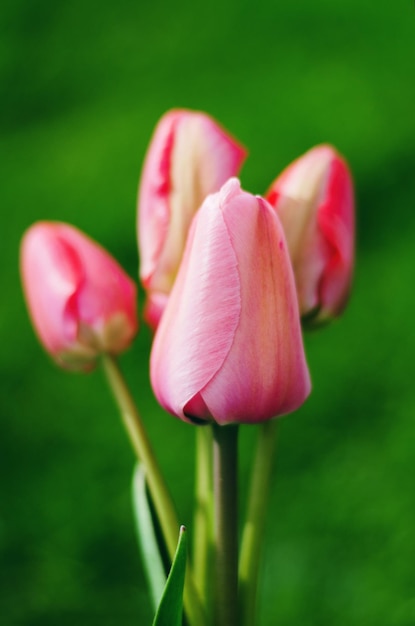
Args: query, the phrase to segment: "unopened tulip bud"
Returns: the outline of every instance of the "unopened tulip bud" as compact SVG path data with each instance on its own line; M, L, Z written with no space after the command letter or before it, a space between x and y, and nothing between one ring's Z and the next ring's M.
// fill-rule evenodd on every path
M181 266L167 305L154 339L151 357L151 382L157 398L163 407L182 419L195 422L214 421L220 424L260 422L294 410L302 404L310 391L309 375L303 348L294 277L282 227L274 210L265 200L242 191L238 179L231 179L216 193L207 198L193 221Z
M350 289L354 258L354 204L353 183L346 163L330 145L321 145L312 149L291 164L273 183L266 196L268 200L276 209L283 225L291 256L295 275L301 314L304 320L313 325L326 321L339 315L345 307Z
M146 157L139 191L138 208L138 236L140 256L140 277L148 295L145 316L149 324L155 328L164 309L181 260L191 220L207 195L219 190L224 182L238 173L246 154L244 149L207 114L182 110L173 110L163 116L157 126Z
M94 366L97 356L102 353L116 354L127 348L137 331L136 303L136 288L134 283L125 273L116 261L100 246L74 227L63 223L39 222L30 227L23 237L21 248L21 272L24 291L31 319L39 337L45 348L59 364L66 368L76 370L88 370Z

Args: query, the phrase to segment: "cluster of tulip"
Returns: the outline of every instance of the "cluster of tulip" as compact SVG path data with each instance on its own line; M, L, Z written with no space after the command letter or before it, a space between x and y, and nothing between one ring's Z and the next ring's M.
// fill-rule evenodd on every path
M143 317L155 332L150 359L151 384L158 401L168 412L197 425L197 498L193 563L188 563L184 594L185 617L191 626L254 624L259 553L272 460L275 422L270 419L293 411L304 402L310 391L310 379L303 346L302 328L316 327L340 314L346 304L352 275L354 248L353 186L346 163L330 145L316 146L289 166L272 184L263 198L242 190L237 177L246 155L245 150L208 115L182 110L168 112L158 124L145 161L138 199L138 236L140 256L140 277L147 295ZM32 321L42 343L61 367L89 371L101 357L139 459L169 555L174 560L178 531L177 516L137 411L114 358L131 344L138 328L135 284L106 251L74 227L62 223L39 222L28 229L21 244L22 281ZM258 450L254 460L251 491L239 555L237 541L237 424L259 424ZM163 623L161 603L154 624L181 624L181 607Z

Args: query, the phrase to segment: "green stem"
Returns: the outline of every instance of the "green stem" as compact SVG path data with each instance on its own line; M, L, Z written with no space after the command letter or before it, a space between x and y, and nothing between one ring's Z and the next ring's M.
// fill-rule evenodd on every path
M196 500L194 518L193 562L195 581L201 599L209 618L209 610L211 606L211 574L213 539L213 496L212 473L213 469L212 448L212 429L207 426L197 426L196 431L196 467L195 486Z
M274 420L265 422L260 427L259 434L252 472L246 519L243 531L239 567L239 589L241 626L253 626L256 622L256 611L258 580L262 542L264 536L266 513L269 498L269 494L276 443L276 430L277 422Z
M103 364L107 379L120 410L124 425L138 459L143 464L146 474L146 480L160 525L162 530L169 556L173 560L176 550L180 527L178 521L174 505L166 485L134 401L115 358L109 355L103 355ZM184 596L184 603L187 616L191 626L203 626L205 622L205 617L188 565L187 569Z
M237 493L237 426L221 426L213 424L214 447L214 466L215 532L215 563L216 567L215 578L215 601L216 617L215 626L238 626L238 576L237 572L238 556Z

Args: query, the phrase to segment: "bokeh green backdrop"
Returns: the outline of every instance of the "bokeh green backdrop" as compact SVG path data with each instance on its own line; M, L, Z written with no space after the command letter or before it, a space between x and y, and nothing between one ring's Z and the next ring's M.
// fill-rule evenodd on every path
M3 0L0 11L1 141L1 272L0 561L0 623L5 626L93 625L150 625L152 615L134 535L130 499L133 457L100 370L86 376L65 374L53 365L36 342L23 302L18 276L18 246L22 231L38 218L73 222L110 249L132 276L136 276L135 197L140 168L154 124L168 108L182 106L204 110L215 116L249 148L250 156L241 175L244 188L260 194L286 163L323 140L334 144L349 159L356 183L358 218L357 265L353 297L343 319L305 340L315 391L300 412L281 421L278 457L270 506L262 581L261 626L413 626L415 622L415 441L414 334L415 140L414 87L415 9L412 2L300 0L293 2L213 0L209 3L181 0L176 3L120 0L116 2ZM144 326L135 344L122 361L181 512L181 520L191 526L193 428L163 414L152 397L147 370L150 336ZM241 483L245 487L253 431L245 427L241 441Z

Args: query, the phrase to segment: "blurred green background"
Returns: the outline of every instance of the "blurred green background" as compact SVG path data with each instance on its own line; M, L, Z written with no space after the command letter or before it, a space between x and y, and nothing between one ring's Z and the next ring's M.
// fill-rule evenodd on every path
M135 202L138 179L149 138L159 117L171 107L183 106L210 112L249 148L250 156L241 175L244 188L260 194L286 164L318 142L332 142L349 160L356 182L358 218L357 264L353 297L343 319L305 339L315 391L298 414L281 420L278 456L268 522L262 582L261 626L413 626L415 622L415 436L414 337L415 139L415 9L412 1L285 2L247 1L112 2L3 0L0 11L1 141L1 207L3 218L0 273L4 299L0 311L1 416L0 421L0 622L2 626L97 625L101 626L151 624L152 615L133 529L129 488L134 460L100 370L86 376L66 374L55 367L39 346L28 320L18 280L18 247L22 232L36 219L56 219L74 223L108 248L132 276L136 276ZM121 363L136 396L185 523L191 526L194 428L163 414L153 398L148 381L149 332L143 326L137 341ZM241 439L241 484L245 487L254 431L244 428Z

